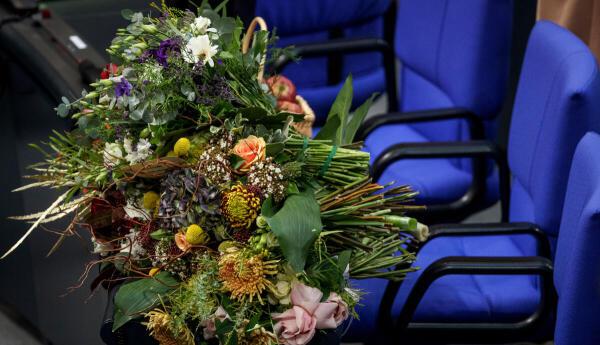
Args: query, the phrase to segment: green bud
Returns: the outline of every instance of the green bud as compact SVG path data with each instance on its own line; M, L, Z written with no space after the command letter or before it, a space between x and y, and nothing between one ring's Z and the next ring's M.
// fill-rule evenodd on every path
M111 86L113 83L113 81L109 79L102 79L99 81L99 85L100 84L104 86Z
M125 42L129 42L133 40L135 37L130 35L130 36L125 37L124 40Z
M98 92L96 92L94 91L89 93L83 98L88 99L93 99L98 97L99 96Z
M268 225L267 219L263 216L261 215L256 218L256 225L260 228L266 228Z
M153 34L157 32L158 31L155 25L151 24L142 24L141 26L142 30L148 33Z
M148 45L147 44L143 42L141 42L134 44L133 47L140 48L140 49L144 49L148 48Z
M107 171L103 171L95 178L95 182L98 183L99 183L104 180L105 180L108 174L108 172Z
M147 127L143 129L140 133L140 137L143 138L148 138L151 132L150 133L149 127L148 129Z
M116 44L109 46L109 49L114 50L116 50L120 48L120 45Z

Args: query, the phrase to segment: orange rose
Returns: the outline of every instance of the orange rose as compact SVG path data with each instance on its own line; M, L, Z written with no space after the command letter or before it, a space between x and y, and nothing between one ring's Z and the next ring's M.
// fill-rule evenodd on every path
M189 250L192 246L192 245L188 243L186 239L185 234L181 233L177 233L175 236L175 242L177 246L181 251L185 252Z
M243 172L247 172L250 168L255 162L264 160L266 156L266 144L263 138L261 138L251 135L245 139L241 139L235 146L233 149L233 153L244 160L244 163L239 167L239 171Z

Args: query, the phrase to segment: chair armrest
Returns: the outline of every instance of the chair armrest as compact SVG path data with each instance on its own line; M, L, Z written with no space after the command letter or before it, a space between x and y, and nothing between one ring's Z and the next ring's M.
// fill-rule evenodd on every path
M391 309L395 295L387 290L381 303L379 318L387 332L400 329L442 330L453 332L459 330L473 329L478 332L496 332L498 336L505 336L525 333L540 325L551 314L556 302L556 296L552 282L553 270L552 262L547 258L535 256L533 257L446 257L438 260L425 269L413 287L396 322L392 320ZM447 275L536 275L542 278L541 299L537 311L530 317L522 321L510 323L506 322L491 323L487 322L477 323L411 323L414 314L420 302L430 286L438 279Z
M284 67L293 61L292 56L308 57L329 56L347 53L377 52L381 52L383 56L383 66L385 71L386 87L386 91L388 95L388 109L393 111L398 109L396 70L395 54L392 46L389 45L386 40L379 38L347 39L342 38L321 42L305 44L300 44L293 47L291 56L287 55L281 55L273 64L272 68L275 73L280 73Z
M292 50L293 55L304 57L311 57L326 56L343 53L356 53L376 51L386 54L394 54L391 46L384 40L379 38L347 39L342 38L338 39L334 39L321 42L295 45ZM290 55L282 55L274 62L273 69L278 72L282 70L287 65L294 60Z
M463 108L442 108L421 111L407 112L392 112L373 116L366 119L359 128L355 137L355 141L364 141L370 133L381 126L393 124L401 124L425 122L438 121L454 119L463 119L468 122L471 140L482 140L485 136L483 122L481 118L467 109Z
M468 215L470 211L475 210L479 202L485 197L486 179L486 170L485 158L492 158L495 162L499 169L502 221L506 222L508 217L510 174L505 154L495 144L485 141L472 141L468 142L441 142L419 143L401 143L390 147L377 157L372 167L372 175L374 180L378 180L386 169L393 163L402 159L459 158L457 157L474 158L473 167L473 180L470 188L461 198L448 204L428 205L426 212L433 215L438 214L440 219L453 214L463 214Z
M429 227L430 232L428 237L427 242L435 238L451 236L478 236L501 235L518 235L525 234L533 236L536 240L538 244L538 251L537 255L550 259L550 245L546 235L536 224L524 222L516 222L514 223L484 223L454 224L442 224L434 225Z

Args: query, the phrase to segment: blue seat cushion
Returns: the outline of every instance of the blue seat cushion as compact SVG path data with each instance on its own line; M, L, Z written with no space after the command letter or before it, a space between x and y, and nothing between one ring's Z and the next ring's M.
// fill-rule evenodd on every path
M451 159L406 159L393 163L383 173L378 182L384 184L393 181L400 185L409 185L419 193L416 200L420 203L428 204L445 203L454 201L462 197L471 185L471 174L469 170L462 169L454 164ZM412 127L402 124L382 126L369 135L365 142L365 150L371 153L371 163L389 146L399 143L415 143L430 142L425 136ZM498 181L498 174L495 168L487 180L486 204L492 203L499 198Z
M533 276L477 275L449 275L436 280L429 288L421 301L413 318L414 322L510 322L521 321L536 311L540 297L537 278ZM450 237L433 239L421 249L413 266L425 268L438 259L450 256L487 256L491 255L510 256L526 256L535 254L535 248L533 244L524 251L517 243L530 238L523 235L518 236ZM353 280L353 286L364 292L362 304L356 308L360 319L354 321L343 341L362 341L376 329L376 320L379 307L387 282L381 279ZM393 306L393 315L398 316L414 285L422 273L422 269L408 275L402 284Z

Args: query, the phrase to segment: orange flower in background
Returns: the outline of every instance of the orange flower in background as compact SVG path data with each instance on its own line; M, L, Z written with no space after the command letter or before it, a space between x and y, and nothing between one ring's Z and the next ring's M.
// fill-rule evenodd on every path
M192 246L191 244L187 242L185 234L181 233L177 233L175 236L175 242L177 246L181 251L185 252L189 250Z
M263 138L261 138L251 135L248 138L242 139L237 143L233 149L233 153L243 159L244 163L240 166L238 170L242 172L247 172L253 164L259 161L263 161L266 156L266 144Z

